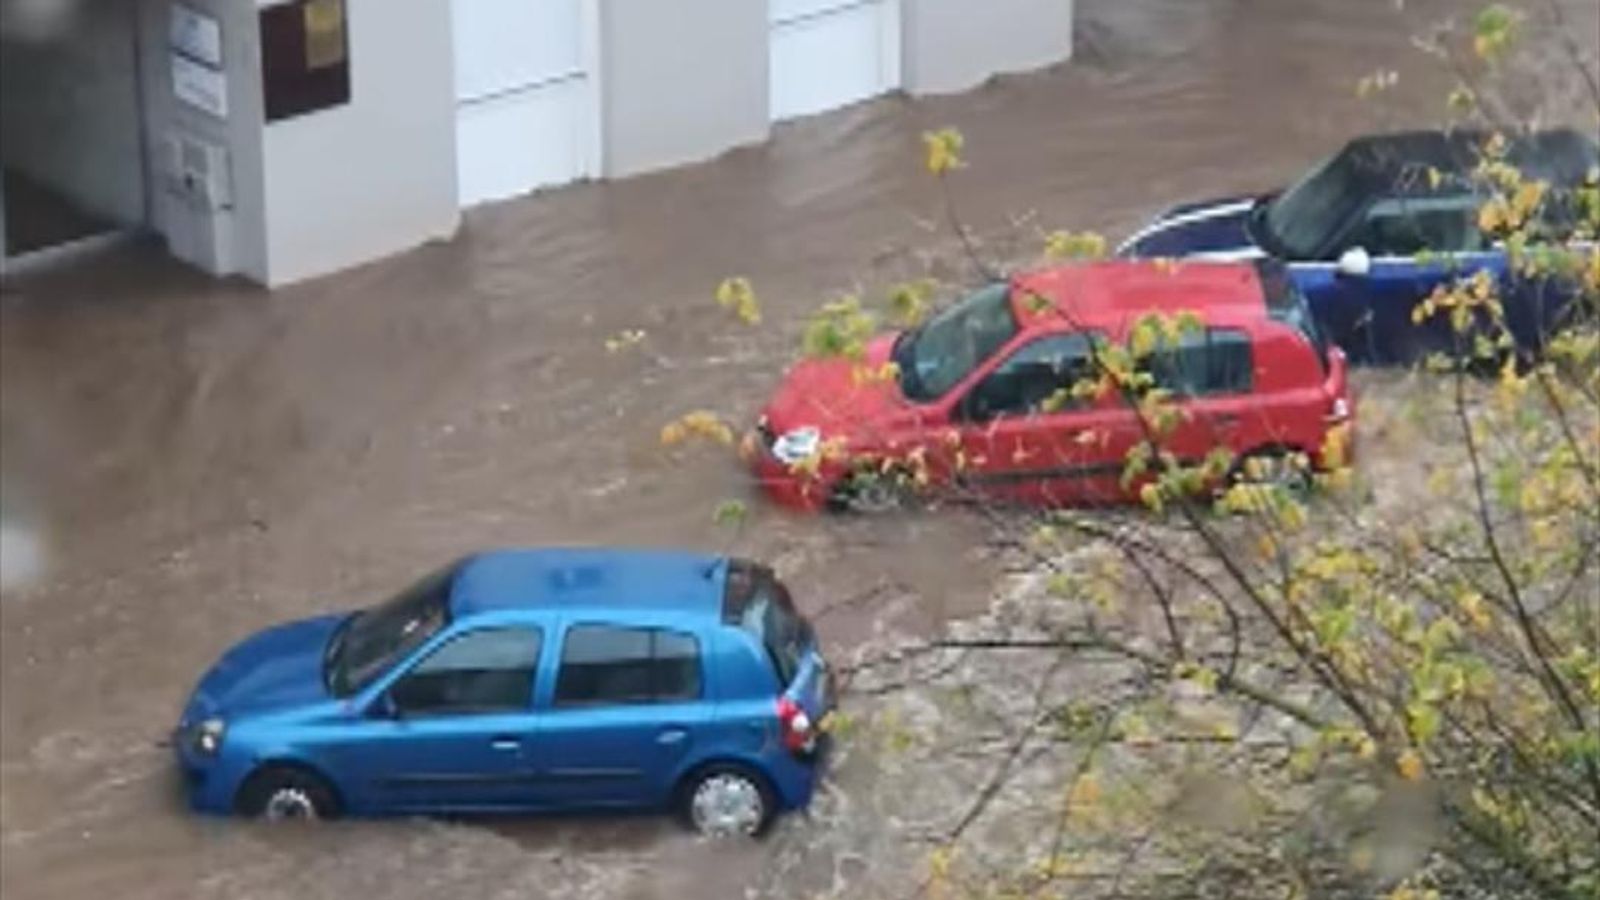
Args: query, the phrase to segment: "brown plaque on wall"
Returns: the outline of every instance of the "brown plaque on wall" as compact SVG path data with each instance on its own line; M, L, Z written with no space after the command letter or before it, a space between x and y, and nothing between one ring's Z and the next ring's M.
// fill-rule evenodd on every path
M268 123L349 103L351 94L345 0L290 0L260 9L265 117Z

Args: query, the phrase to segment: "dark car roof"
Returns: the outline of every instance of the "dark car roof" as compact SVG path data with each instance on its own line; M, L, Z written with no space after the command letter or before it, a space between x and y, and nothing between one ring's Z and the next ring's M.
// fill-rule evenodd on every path
M607 548L500 549L466 558L457 569L451 591L451 607L456 616L494 610L586 609L635 610L719 616L727 565L724 557L681 551Z
M1387 191L1397 186L1418 193L1430 192L1425 173L1429 167L1446 176L1468 176L1477 165L1492 133L1474 129L1399 132L1367 136L1351 141L1340 154L1354 162L1373 191ZM1527 176L1567 187L1581 182L1592 167L1600 162L1600 151L1593 137L1569 128L1537 131L1530 134L1507 136L1507 160Z
M1256 265L1247 262L1126 260L1061 265L1036 270L1014 277L1014 307L1020 320L1027 321L1030 311L1029 293L1051 300L1056 311L1078 324L1100 326L1119 324L1146 313L1174 314L1185 311L1200 313L1221 310L1265 314L1266 305Z

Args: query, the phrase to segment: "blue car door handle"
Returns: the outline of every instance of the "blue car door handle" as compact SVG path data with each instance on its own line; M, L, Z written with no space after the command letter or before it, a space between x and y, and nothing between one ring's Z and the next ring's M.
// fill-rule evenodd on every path
M491 741L491 748L497 751L509 752L513 752L521 748L521 743L518 739L508 736L496 736Z
M666 746L676 746L682 744L687 737L687 730L682 727L669 727L662 730L657 737L657 743Z

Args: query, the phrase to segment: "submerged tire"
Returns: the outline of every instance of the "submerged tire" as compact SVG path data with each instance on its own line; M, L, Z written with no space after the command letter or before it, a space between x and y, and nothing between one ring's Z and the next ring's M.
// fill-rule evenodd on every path
M261 768L251 775L240 789L236 806L242 815L271 822L290 821L313 821L335 818L339 812L337 799L332 789L323 778L307 770L292 766L272 765Z
M865 515L881 515L897 511L906 505L908 494L902 475L896 472L881 473L863 469L843 478L833 492L831 503L835 508Z
M1295 465L1293 458L1297 452L1282 448L1253 451L1238 460L1228 478L1229 485L1244 484L1281 488L1296 493L1308 493L1314 484L1309 466Z

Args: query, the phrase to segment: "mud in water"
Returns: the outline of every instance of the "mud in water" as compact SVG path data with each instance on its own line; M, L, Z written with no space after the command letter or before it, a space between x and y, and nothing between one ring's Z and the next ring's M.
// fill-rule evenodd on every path
M936 223L941 203L920 163L920 133L949 124L966 132L971 167L956 178L956 200L991 254L1010 259L1032 251L1040 228L1092 228L1119 235L1171 201L1275 186L1355 132L1437 120L1449 82L1408 45L1409 24L1453 8L1442 0L1398 18L1391 0L1083 0L1076 61L1051 71L1002 79L966 96L913 102L895 97L776 128L772 142L696 167L614 183L579 186L472 212L456 240L280 293L200 278L142 246L67 272L10 284L0 308L0 392L7 503L26 510L22 534L43 538L40 579L0 599L0 890L8 899L217 897L741 897L828 889L849 876L847 839L799 818L758 848L708 849L655 820L462 824L393 822L273 831L184 815L165 753L156 747L200 669L235 639L272 621L375 600L439 560L482 545L597 542L723 548L772 560L798 588L828 642L842 653L873 629L921 630L983 606L995 571L979 520L960 511L868 521L789 518L764 507L727 454L663 455L657 433L666 419L702 406L746 422L793 355L804 312L831 295L929 273L956 283L972 275ZM718 279L749 275L766 306L762 329L741 328L710 300ZM1399 87L1376 102L1355 99L1355 80L1381 66L1400 71ZM786 872L798 848L839 842L831 871ZM725 497L750 500L754 516L737 534L712 523L712 509ZM626 328L646 331L643 343L613 355L603 342ZM1585 3L1574 31L1594 43L1594 3Z

